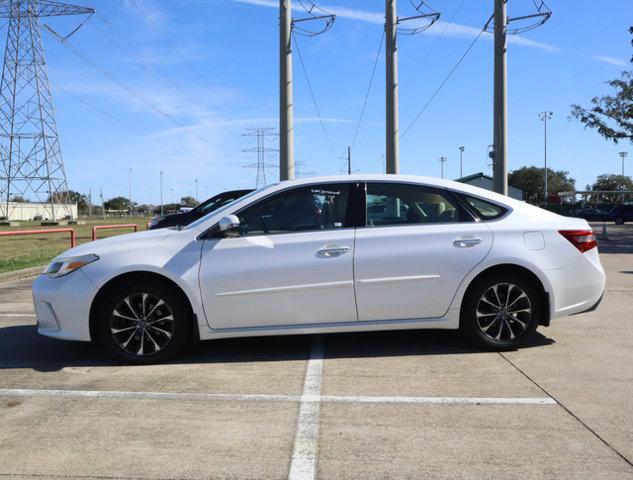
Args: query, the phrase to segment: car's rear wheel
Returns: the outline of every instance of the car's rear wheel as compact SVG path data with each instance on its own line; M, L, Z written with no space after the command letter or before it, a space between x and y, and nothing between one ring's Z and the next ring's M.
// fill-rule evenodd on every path
M188 336L190 325L188 309L182 297L171 288L160 282L151 280L140 282L125 282L111 290L102 301L98 319L99 339L108 352L119 359L131 364L148 364L162 362L174 357L182 348Z
M543 312L541 294L532 281L521 275L513 273L501 273L486 276L477 281L468 291L463 303L460 322L462 331L472 340L479 345L493 350L511 350L523 345L534 333L538 325Z
M623 225L625 222L624 218L622 217L616 217L614 220L615 224L619 225Z

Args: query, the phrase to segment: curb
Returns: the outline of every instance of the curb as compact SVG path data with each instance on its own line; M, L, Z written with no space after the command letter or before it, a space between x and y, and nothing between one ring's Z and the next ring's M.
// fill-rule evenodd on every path
M0 283L31 277L38 275L44 270L45 266L39 266L23 269L17 270L9 272L0 273Z

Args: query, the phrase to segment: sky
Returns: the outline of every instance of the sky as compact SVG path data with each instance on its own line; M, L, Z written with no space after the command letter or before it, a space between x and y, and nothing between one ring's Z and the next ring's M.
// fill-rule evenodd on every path
M64 45L43 27L42 32L69 188L85 193L91 190L95 204L101 189L105 198L131 194L135 202L157 204L160 200L160 174L163 170L163 202L195 194L197 180L199 200L227 189L255 187L255 169L242 167L256 161L254 137L244 136L248 128L278 127L278 1L272 0L77 0L72 2L96 8L96 13ZM633 14L631 0L549 0L552 18L540 28L508 38L509 169L543 164L543 124L537 113L545 110L555 113L548 125L548 163L551 168L569 171L581 190L601 173L620 173L620 150L631 150L627 172L633 172L633 149L629 143L612 144L568 117L571 104L589 105L591 98L611 91L604 83L630 67L631 48L628 30ZM385 126L385 73L384 50L377 56L383 32L384 0L320 0L319 6L338 15L332 29L317 37L296 36L310 84L294 49L295 155L301 176L340 174L345 168L345 154L354 137L376 57L379 61L351 157L354 171L377 173L384 170ZM401 173L440 176L440 156L449 158L443 167L447 178L460 177L458 146L464 146L463 175L491 171L487 152L492 140L492 104L493 42L488 34L482 36L401 141ZM492 12L493 0L434 0L426 3L442 13L439 22L419 35L398 37L401 132L410 124L472 42ZM42 23L65 35L83 21L84 17L46 18ZM509 17L533 12L532 0L508 0ZM403 18L416 14L409 0L400 0L397 13ZM278 162L276 137L268 139L270 165ZM275 182L279 171L269 167L266 180ZM296 0L294 17L306 17ZM310 94L311 85L318 111Z

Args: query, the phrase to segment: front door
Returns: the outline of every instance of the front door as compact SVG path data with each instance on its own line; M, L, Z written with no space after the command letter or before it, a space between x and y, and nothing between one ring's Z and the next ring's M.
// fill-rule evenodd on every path
M492 233L485 224L476 222L458 203L452 195L442 189L437 189L416 185L384 182L367 184L366 205L366 226L357 230L355 245L355 270L356 290L359 320L364 321L414 319L443 317L447 311L458 287L468 272L485 258L492 246Z
M246 208L237 214L240 219L240 235L233 238L214 238L205 240L201 258L200 284L207 321L212 329L225 329L322 324L357 321L353 279L354 231L348 212L350 186L346 182L297 187L277 193Z

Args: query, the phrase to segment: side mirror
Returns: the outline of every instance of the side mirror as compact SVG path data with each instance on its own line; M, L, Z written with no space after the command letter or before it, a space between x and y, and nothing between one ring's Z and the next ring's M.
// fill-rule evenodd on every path
M220 232L227 232L236 229L240 226L240 222L239 218L235 215L226 215L220 219L218 224Z

